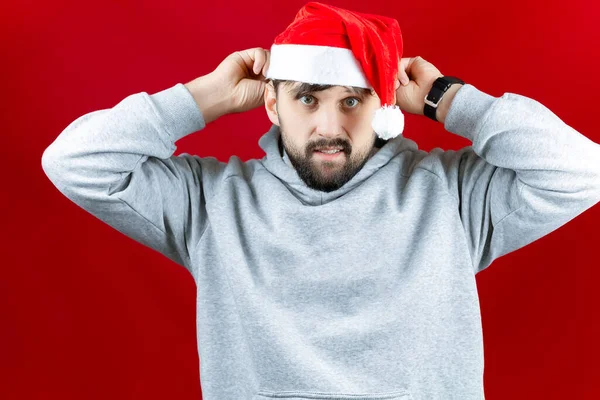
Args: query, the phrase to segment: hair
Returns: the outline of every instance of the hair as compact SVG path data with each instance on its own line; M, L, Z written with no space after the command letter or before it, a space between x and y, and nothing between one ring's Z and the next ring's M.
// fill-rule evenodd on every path
M316 92L325 90L340 85L324 84L314 84L303 82L301 82L300 86L294 91L301 92ZM348 86L351 90L357 94L365 97L368 95L374 96L375 94L374 89L370 89L358 87ZM272 83L275 90L275 94L277 95L279 85L283 84L285 86L293 83L297 81L286 80L270 79Z
M295 91L299 93L312 92L316 92L326 90L330 88L339 85L325 84L313 84L301 82L301 84ZM348 87L357 94L365 97L368 95L374 96L375 94L374 89L363 88L357 87ZM292 83L296 81L285 80L271 79L269 80L273 85L276 98L278 91L278 87L280 84L287 85ZM374 146L377 148L381 148L387 143L389 139L385 140L377 136L375 142Z

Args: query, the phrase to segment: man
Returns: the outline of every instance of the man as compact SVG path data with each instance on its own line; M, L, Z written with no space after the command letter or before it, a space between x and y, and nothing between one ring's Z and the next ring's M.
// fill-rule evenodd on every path
M319 3L307 3L269 51L259 48L232 53L212 73L151 95L143 92L129 96L112 108L89 113L72 122L46 150L41 163L48 177L65 196L108 224L184 266L194 277L198 290L198 339L203 397L208 400L293 398L298 399L483 399L483 345L475 275L498 258L548 234L600 201L600 146L574 130L538 101L512 93L495 98L466 83L450 84L431 116L430 103L442 73L421 57L401 58L401 40L395 19L356 13ZM187 154L173 156L176 141L226 114L246 111L264 105L273 127L258 140L266 157L243 162L234 155L227 163ZM433 117L448 131L471 140L474 144L458 151L420 150L414 141L401 137L404 122L401 111ZM314 47L325 36L328 42Z

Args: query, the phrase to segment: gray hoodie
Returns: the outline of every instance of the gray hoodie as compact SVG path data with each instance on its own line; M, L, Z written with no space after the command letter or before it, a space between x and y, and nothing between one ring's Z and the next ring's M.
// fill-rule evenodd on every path
M115 229L157 251L188 270L197 284L197 336L203 397L207 400L329 399L476 400L484 399L482 329L475 275L495 260L552 232L600 201L600 146L567 125L545 106L530 98L510 93L495 98L466 83L456 94L444 123L445 130L469 139L473 144L456 151L436 148L426 153L413 141L398 135L373 154L363 168L341 188L328 194L306 187L282 152L279 128L275 125L258 140L266 157L244 161L233 155L228 162L184 153L174 157L176 140L206 127L191 93L180 83L152 95L142 92L128 96L113 107L85 114L69 124L43 154L42 168L61 194Z

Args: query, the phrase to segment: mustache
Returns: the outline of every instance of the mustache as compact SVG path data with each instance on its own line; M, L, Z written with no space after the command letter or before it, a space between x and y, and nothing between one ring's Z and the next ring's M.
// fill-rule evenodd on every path
M311 145L308 146L308 148L311 152L323 148L340 148L342 151L347 152L350 148L349 144L345 143L347 142L342 142L338 141L336 142L332 142L328 143L324 142L315 143Z

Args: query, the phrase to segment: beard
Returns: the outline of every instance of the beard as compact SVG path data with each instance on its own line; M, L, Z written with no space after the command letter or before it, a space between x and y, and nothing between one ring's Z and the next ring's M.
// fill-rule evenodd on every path
M373 142L366 152L358 153L353 151L351 145L347 142L340 139L328 142L316 142L302 150L297 149L288 145L285 139L283 123L279 117L282 144L289 159L302 181L309 187L315 190L326 192L334 191L340 188L354 177L362 168L369 159L377 138L373 131ZM340 153L335 160L328 160L320 159L319 155L314 152L314 149L325 146L343 147Z

